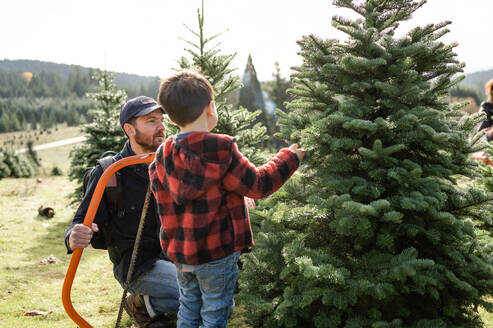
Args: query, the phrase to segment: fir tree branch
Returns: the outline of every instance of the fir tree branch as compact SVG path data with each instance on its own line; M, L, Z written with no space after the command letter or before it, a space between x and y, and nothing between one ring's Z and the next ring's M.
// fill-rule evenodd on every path
M489 202L493 201L493 193L489 193L490 197L484 199L479 202L474 203L470 203L466 205L459 208L453 209L448 209L449 211L453 213L465 210L466 209L473 207L476 207L483 204L487 204Z

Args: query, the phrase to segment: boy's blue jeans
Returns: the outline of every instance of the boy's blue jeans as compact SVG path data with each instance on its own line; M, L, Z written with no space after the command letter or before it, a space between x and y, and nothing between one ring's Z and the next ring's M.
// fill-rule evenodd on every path
M229 316L233 311L234 307L234 302L233 297L238 277L238 267L237 263L241 252L236 252L224 258L199 265L188 265L184 266L179 264L177 265L188 272L177 270L177 278L180 296L179 300L180 304L178 315L177 327L182 328L199 327L199 325L206 327L226 327Z

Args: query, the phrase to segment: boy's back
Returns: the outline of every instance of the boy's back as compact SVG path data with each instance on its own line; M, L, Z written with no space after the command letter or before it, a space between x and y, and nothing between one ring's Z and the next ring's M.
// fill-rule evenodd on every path
M161 244L167 256L173 261L184 264L200 264L223 258L232 253L249 247L253 245L252 233L248 213L245 204L244 196L255 198L264 197L276 191L288 179L298 166L298 159L294 152L286 148L265 165L257 168L240 153L233 138L229 136L204 132L189 132L168 138L157 151L156 160L150 165L150 175L153 191L159 204L158 209L162 225L161 234Z

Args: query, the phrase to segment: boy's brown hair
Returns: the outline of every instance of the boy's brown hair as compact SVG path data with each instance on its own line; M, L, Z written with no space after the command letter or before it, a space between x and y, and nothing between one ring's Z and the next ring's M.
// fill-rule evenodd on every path
M204 75L196 71L187 69L176 73L166 78L161 82L158 95L158 102L166 112L171 120L180 126L184 126L196 120L202 113L205 108L214 98L214 91L211 84Z

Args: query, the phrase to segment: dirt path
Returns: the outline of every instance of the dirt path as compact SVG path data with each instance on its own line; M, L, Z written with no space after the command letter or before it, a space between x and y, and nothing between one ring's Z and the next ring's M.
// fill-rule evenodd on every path
M50 148L62 146L70 144L82 142L88 139L84 136L78 136L80 137L71 138L45 144L34 146L33 149L34 151ZM25 149L20 149L15 152L17 153L23 153L27 151L26 147Z

